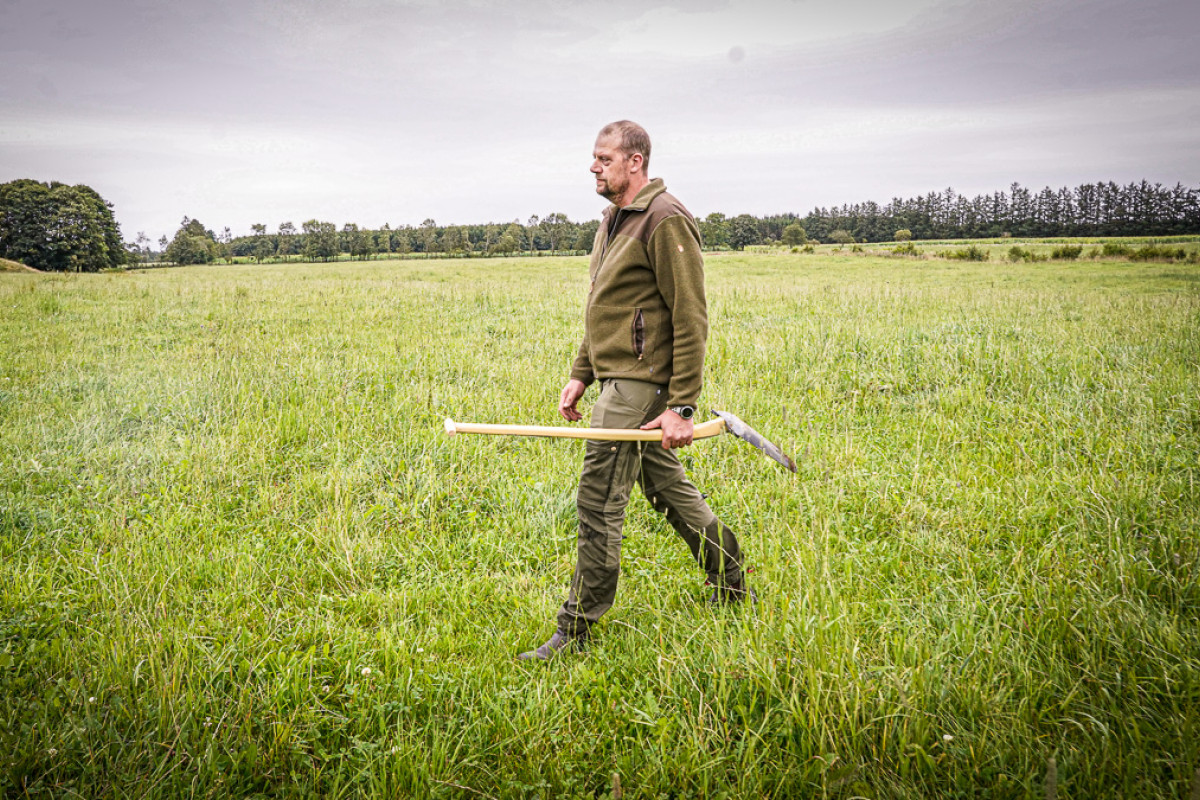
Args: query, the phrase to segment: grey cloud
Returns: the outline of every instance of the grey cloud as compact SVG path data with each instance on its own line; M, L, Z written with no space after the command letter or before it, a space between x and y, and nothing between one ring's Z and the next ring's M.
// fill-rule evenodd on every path
M1183 32L1200 28L1200 4L1158 0L1135 3L1116 0L1082 3L1072 0L1029 0L1017 3L968 3L942 6L903 29L881 37L871 37L761 58L748 65L755 75L745 84L764 98L851 104L894 102L953 104L983 99L998 102L1063 93L1194 86L1200 73L1200 51Z
M699 210L766 212L865 199L940 186L999 188L1011 181L1065 180L1098 164L1143 171L1194 168L1200 119L1195 101L1200 62L1191 41L1200 13L1197 3L1054 0L946 3L883 35L861 35L848 19L843 38L771 47L752 41L729 41L704 58L622 48L622 35L655 9L672 8L699 24L729 1L584 3L543 0L444 3L431 0L210 0L206 2L11 0L0 4L0 26L9 34L0 56L0 103L9 119L0 128L0 181L25 176L80 182L98 176L122 209L141 215L167 203L171 225L185 212L236 226L278 217L320 214L325 207L362 222L476 221L563 210L574 216L594 216L599 206L586 185L587 154L596 128L614 118L638 118L656 138L656 163ZM1149 130L1099 106L1123 93L1174 92ZM947 128L919 125L890 134L850 129L885 124L896 109L926 109ZM44 123L72 129L64 143L36 147L31 143ZM304 142L266 159L261 148L277 141ZM705 137L726 137L723 154L705 153ZM821 12L823 30L850 11ZM156 223L122 220L127 229L153 228ZM812 128L816 139L788 136ZM1122 178L1091 171L1086 179Z

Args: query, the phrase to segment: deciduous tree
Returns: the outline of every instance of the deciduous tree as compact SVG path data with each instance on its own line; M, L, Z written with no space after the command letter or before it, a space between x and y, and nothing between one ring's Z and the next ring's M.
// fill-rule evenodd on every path
M302 227L305 235L304 254L311 261L323 261L336 260L338 253L337 229L333 222L323 222L313 219L303 223Z
M297 232L295 226L292 222L289 221L279 224L278 236L277 255L286 262L291 254L295 253L295 249Z
M782 233L782 240L785 245L792 246L799 246L805 244L808 238L804 227L800 223L796 222L785 227Z
M748 245L759 243L758 220L749 214L743 214L731 219L729 226L729 243L734 249L741 250Z
M21 179L0 185L0 256L41 270L93 272L126 264L129 256L112 213L111 205L87 185L70 186L57 182L45 184L29 179Z
M180 265L203 264L211 263L221 256L221 249L212 231L205 228L201 222L185 216L177 233L165 250L164 256L167 261Z
M275 249L274 245L267 236L267 226L264 224L252 224L251 227L254 233L255 241L253 256L256 262L259 263L268 258L274 253Z

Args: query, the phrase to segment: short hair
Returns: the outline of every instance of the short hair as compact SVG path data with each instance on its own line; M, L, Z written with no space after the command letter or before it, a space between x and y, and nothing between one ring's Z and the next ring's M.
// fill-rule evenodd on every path
M643 155L643 172L648 173L648 165L650 160L651 148L650 137L643 127L629 120L621 120L607 125L600 131L598 138L614 135L618 136L620 142L619 147L620 151L627 157L637 153Z

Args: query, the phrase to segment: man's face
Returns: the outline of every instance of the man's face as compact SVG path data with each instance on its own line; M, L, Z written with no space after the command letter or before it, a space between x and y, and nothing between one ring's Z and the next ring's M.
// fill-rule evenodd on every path
M593 155L594 159L590 171L595 175L597 193L612 202L617 202L624 194L630 183L631 160L622 153L619 147L621 141L614 134L597 139Z

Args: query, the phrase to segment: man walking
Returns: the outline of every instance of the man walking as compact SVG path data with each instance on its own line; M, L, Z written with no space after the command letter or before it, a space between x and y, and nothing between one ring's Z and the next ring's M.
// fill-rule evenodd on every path
M625 510L634 482L683 539L715 588L711 601L737 603L754 596L744 583L741 552L734 533L718 520L686 474L673 449L692 444L694 416L701 388L708 324L699 231L693 217L679 201L666 192L662 179L649 180L650 139L644 129L631 121L619 121L602 128L596 140L592 167L598 193L611 201L596 236L589 267L591 281L585 315L585 335L559 403L559 413L570 422L583 419L577 405L592 381L601 381L601 393L591 412L593 427L662 429L662 443L588 441L577 499L579 527L576 565L568 597L557 615L557 630L547 642L519 658L545 660L588 637L591 626L613 605L617 587Z

